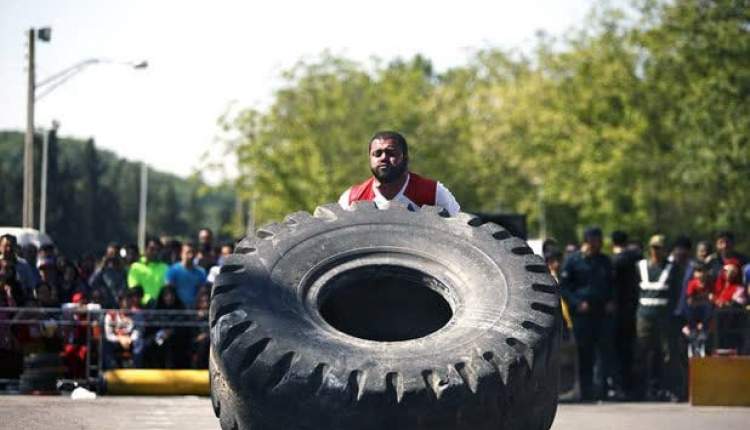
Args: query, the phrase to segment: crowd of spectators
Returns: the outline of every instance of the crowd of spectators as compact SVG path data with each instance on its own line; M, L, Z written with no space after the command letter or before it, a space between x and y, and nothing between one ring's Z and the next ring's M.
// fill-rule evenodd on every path
M165 238L149 238L141 256L136 245L109 244L101 258L85 256L76 261L66 258L52 244L38 248L33 245L18 246L15 236L3 235L0 239L0 306L0 313L0 379L17 377L21 371L24 355L41 352L60 354L63 358L68 377L83 378L91 363L108 368L126 367L145 368L207 368L209 339L207 324L211 285L227 255L233 252L232 244L215 246L211 229L200 229L197 243Z
M750 331L748 327L748 297L750 290L750 260L734 248L735 238L733 232L722 232L715 237L715 250L709 241L699 241L693 254L692 240L683 236L669 242L663 234L652 235L645 247L638 241L630 241L626 233L617 230L611 234L611 254L605 254L603 232L596 227L585 230L582 245L571 244L562 249L553 241L545 241L544 254L552 275L558 280L569 334L574 337L578 352L580 396L583 401L615 400L682 401L687 398L687 370L689 357L710 354L750 354Z

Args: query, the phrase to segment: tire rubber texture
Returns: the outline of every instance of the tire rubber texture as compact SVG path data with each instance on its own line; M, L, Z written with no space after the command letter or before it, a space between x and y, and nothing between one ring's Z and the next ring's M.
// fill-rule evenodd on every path
M558 380L558 350L561 326L558 290L543 261L522 240L512 237L504 228L464 213L451 217L439 208L426 206L416 213L399 206L380 211L371 203L357 203L350 211L333 204L317 207L314 216L302 211L288 216L283 223L269 224L238 243L235 253L229 257L213 287L210 311L211 340L210 369L212 405L223 429L263 430L488 429L548 430L557 410ZM382 265L412 269L444 282L437 290L450 305L453 313L446 325L423 337L391 342L361 339L336 330L321 315L318 304L328 283L349 269Z

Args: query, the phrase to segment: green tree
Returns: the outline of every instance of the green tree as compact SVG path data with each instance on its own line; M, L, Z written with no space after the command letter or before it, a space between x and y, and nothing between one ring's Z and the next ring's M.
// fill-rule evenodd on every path
M643 2L643 30L633 32L643 50L643 74L646 85L644 109L649 118L645 140L671 154L671 165L662 171L662 176L673 192L663 204L660 224L667 232L676 228L706 233L725 228L741 231L750 225L750 206L744 192L750 187L750 142L750 39L750 3L743 0L680 0L673 2Z

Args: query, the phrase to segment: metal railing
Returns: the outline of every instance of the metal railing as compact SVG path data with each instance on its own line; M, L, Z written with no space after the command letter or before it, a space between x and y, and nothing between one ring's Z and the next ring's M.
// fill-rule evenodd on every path
M130 348L122 348L125 356L131 356L130 367L140 367L134 349L148 347L147 342L161 345L165 339L165 332L182 330L208 333L208 311L143 309L132 310L112 309L103 309L96 305L81 305L69 303L57 308L0 307L0 334L10 334L14 339L15 351L6 351L6 356L15 353L17 358L40 352L63 354L70 349L81 351L78 358L82 358L82 372L74 372L66 367L66 378L80 385L96 387L103 371L122 360L111 360L116 344L110 338L121 340L123 336L133 336ZM18 379L5 378L0 380L0 385L11 386L18 384ZM60 351L49 350L49 344L62 346Z
M713 309L709 325L710 353L724 355L750 355L750 309L739 307L723 307Z

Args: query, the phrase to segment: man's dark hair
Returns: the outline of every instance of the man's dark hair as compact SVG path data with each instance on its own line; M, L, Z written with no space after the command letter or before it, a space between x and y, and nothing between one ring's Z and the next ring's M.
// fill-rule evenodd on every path
M708 253L712 252L712 245L709 241L705 240L700 240L696 245L696 247L700 247L701 246L705 247Z
M555 261L562 262L563 258L563 253L557 249L553 249L544 253L544 258L546 263L550 263L551 261Z
M178 248L182 246L182 242L180 240L176 239L171 239L166 242L165 247L170 248Z
M735 237L733 232L729 231L720 231L716 236L716 240L721 239L725 239L731 242L734 242Z
M17 246L17 237L9 233L7 233L0 236L0 240L5 239L6 239L10 242L13 247Z
M674 248L681 248L689 250L692 248L692 243L691 239L686 236L683 235L676 238L673 245Z
M598 239L602 239L603 235L602 231L599 227L595 226L592 226L585 229L584 232L583 236L585 241L596 238Z
M208 232L213 238L213 231L208 227L203 227L199 229L198 232L200 235L200 232L204 231Z
M559 250L559 245L556 239L552 238L548 238L543 241L542 246L542 255L547 255L547 253L552 252Z
M377 139L384 140L391 140L395 142L399 145L404 156L407 157L408 155L408 147L407 142L404 136L397 132L393 131L379 131L372 136L368 143L368 152L372 142Z
M154 244L158 246L159 248L163 247L163 244L162 243L158 238L154 237L148 237L146 241L146 247L147 247L153 243Z
M611 237L612 243L616 246L618 246L623 247L627 245L628 237L627 233L624 233L626 232L619 230L615 230L617 231L612 232Z
M144 290L142 286L138 285L137 285L128 289L127 293L127 297L130 298L139 298L143 297L144 293Z
M693 264L693 271L703 272L707 272L708 270L708 265L704 263L700 262L696 262L694 263Z

